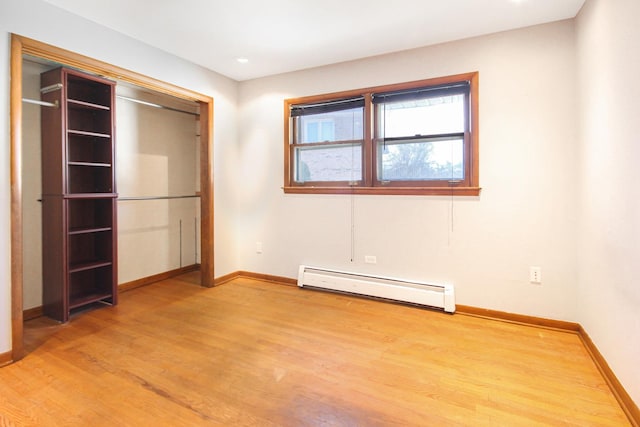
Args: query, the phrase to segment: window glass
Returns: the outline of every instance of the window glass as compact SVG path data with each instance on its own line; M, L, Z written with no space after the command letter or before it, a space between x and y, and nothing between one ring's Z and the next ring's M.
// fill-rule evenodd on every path
M378 174L378 180L382 181L449 180L459 180L464 178L463 153L463 138L444 138L442 139L405 142L378 142L378 157L379 161Z
M385 102L378 105L379 123L378 135L385 138L426 135L448 134L465 132L465 123L464 94L458 95L433 97L415 100L391 102Z
M295 181L301 183L311 181L358 181L362 179L362 149L360 144L352 144L346 145L342 145L299 147L295 149L296 168L295 175Z
M310 143L361 140L363 137L363 107L345 110L335 111L320 114L304 115L298 117L299 123L298 129L301 133L298 138L297 143Z

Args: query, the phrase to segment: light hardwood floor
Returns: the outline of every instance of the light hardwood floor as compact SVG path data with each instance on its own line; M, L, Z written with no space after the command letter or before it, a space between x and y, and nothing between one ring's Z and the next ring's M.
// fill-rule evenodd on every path
M193 273L120 294L120 305L86 312L61 325L42 317L25 323L26 358L0 370L0 425L156 426L243 425L326 426L518 426L547 425L588 426L624 426L630 424L576 334L491 320L458 314L450 315L434 311L240 278L215 288L200 288Z

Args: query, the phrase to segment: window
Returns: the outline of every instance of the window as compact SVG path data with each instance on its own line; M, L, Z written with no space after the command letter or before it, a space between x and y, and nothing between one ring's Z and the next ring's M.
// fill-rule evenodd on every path
M310 182L321 182L334 185L348 185L353 182L362 180L362 159L364 110L364 97L357 97L310 104L296 104L290 108L292 141L290 150L293 161L293 180L298 186Z
M434 194L478 195L480 190L478 180L478 127L477 72L442 78L333 94L285 100L285 192L289 193Z
M318 120L304 120L304 134L303 139L306 141L314 141L318 142L323 141L335 141L335 121L332 119L320 119Z
M373 93L372 100L374 105L376 126L375 131L377 182L385 184L420 185L425 182L432 186L438 182L450 184L454 181L464 181L464 143L467 124L466 104L469 85L467 81L443 86L416 88L384 93Z

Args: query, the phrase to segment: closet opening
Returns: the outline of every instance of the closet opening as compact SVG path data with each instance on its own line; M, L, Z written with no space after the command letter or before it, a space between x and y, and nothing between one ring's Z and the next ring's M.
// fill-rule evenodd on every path
M40 99L40 74L51 69L63 67L106 78L116 82L115 127L115 169L118 247L118 289L122 291L191 271L200 270L201 285L209 287L214 285L213 246L213 191L212 148L213 98L80 55L12 34L11 65L11 129L12 343L12 360L23 358L23 322L26 317L39 315L42 311L42 249L41 216L40 109L60 107L55 102L43 103ZM67 154L78 158L78 169L84 169L87 156L93 164L101 164L108 157L101 148L84 145L77 150L69 145Z

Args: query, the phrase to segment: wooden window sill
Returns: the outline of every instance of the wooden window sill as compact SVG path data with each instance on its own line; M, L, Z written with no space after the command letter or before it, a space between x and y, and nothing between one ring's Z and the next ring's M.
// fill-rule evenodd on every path
M304 186L288 186L283 188L285 194L347 194L370 195L412 195L435 196L479 196L482 187L379 187L332 187L328 186L324 187Z

